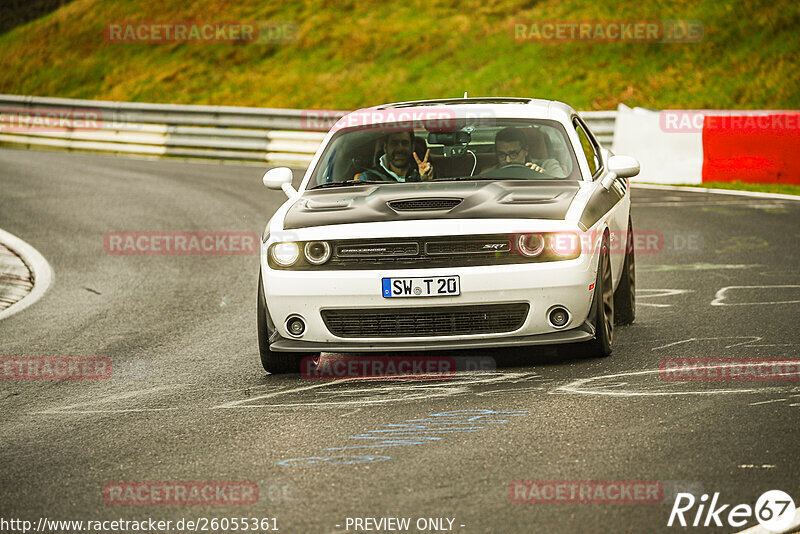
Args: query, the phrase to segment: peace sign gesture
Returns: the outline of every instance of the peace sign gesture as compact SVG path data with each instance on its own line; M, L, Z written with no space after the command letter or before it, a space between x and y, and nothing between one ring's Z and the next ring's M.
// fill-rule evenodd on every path
M430 153L430 149L428 149L423 160L420 160L415 151L413 154L414 158L418 166L419 173L422 180L429 180L433 179L433 169L432 164L428 162L429 155Z

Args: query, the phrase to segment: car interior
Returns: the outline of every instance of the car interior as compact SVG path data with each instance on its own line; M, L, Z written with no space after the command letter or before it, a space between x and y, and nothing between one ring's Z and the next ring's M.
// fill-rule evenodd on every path
M475 176L504 166L498 164L494 142L495 134L507 125L471 129L468 136L460 135L461 142L454 141L454 136L437 132L429 132L423 129L415 129L414 151L420 159L424 159L426 151L430 149L429 162L434 166L435 180ZM314 181L316 185L332 182L343 182L357 179L365 170L378 168L387 132L384 128L371 128L342 133L339 140L333 139L320 161ZM562 132L552 126L542 126L529 123L516 125L524 134L527 140L528 159L532 160L555 159L564 172L557 176L531 174L531 178L553 179L557 178L576 179L577 164ZM513 175L508 178L518 178L521 176Z

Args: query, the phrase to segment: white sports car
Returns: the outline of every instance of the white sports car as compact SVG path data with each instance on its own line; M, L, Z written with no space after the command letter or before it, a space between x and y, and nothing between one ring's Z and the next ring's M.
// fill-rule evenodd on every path
M258 332L262 367L272 373L299 372L301 359L324 351L345 352L451 349L568 343L589 355L606 356L612 352L614 325L632 323L635 313L635 274L628 178L639 173L638 161L603 150L581 117L565 103L523 98L467 98L390 104L356 111L340 119L326 136L296 192L289 168L274 168L263 175L266 187L283 190L289 198L269 220L262 238L258 300Z

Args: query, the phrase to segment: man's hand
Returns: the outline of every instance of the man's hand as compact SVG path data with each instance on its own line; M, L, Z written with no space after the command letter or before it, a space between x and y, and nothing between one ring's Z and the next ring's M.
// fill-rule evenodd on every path
M430 149L428 149L425 155L425 158L421 161L415 151L413 154L414 158L418 166L419 173L422 180L433 180L433 169L432 164L428 162L428 158L430 153Z
M525 165L530 168L540 173L546 173L545 169L538 165L532 162L527 162Z

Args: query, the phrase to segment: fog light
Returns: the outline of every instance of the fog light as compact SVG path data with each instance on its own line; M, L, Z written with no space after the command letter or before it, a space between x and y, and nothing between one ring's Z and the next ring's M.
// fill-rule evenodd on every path
M560 307L554 307L549 313L548 318L551 325L557 328L563 327L568 323L569 319L569 315L568 311L564 308Z
M287 320L287 329L290 334L296 337L301 336L305 330L305 324L303 320L299 317L292 317Z

